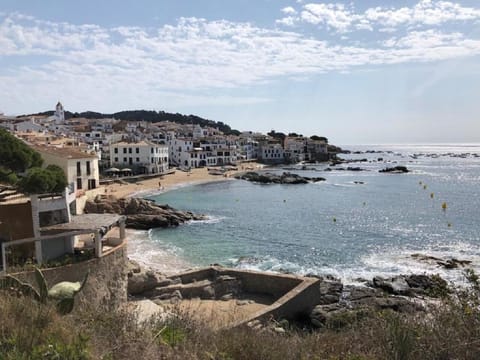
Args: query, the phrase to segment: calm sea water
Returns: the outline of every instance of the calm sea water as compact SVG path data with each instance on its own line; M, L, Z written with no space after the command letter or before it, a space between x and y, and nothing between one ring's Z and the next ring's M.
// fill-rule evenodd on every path
M368 162L356 163L342 166L358 166L368 170L362 172L340 171L325 172L326 164L315 165L315 171L297 171L301 176L321 176L327 178L325 182L303 185L260 185L238 180L226 181L186 187L150 198L177 208L207 214L211 220L190 223L174 229L153 229L146 234L139 233L131 243L131 257L161 269L169 262L168 256L174 254L176 258L174 266L201 266L215 263L242 268L300 273L331 274L350 282L380 274L385 275L416 272L439 273L452 280L459 281L462 271L444 271L434 264L420 263L410 255L417 253L441 257L454 257L473 261L473 266L478 269L480 265L480 156L480 145L425 145L343 146L351 150L392 151L377 154L343 155L349 158L368 158ZM412 172L408 174L380 174L377 170L394 165L406 165ZM441 208L444 201L447 205L446 212Z

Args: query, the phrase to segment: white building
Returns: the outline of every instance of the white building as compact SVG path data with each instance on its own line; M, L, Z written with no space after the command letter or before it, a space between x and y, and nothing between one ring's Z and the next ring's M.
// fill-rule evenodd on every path
M23 121L15 123L13 126L14 131L19 132L43 132L45 129L42 125L38 124L33 117L29 120Z
M265 142L260 144L259 148L258 159L259 161L267 163L282 163L285 161L284 154L284 150L280 143Z
M97 188L99 184L99 179L98 156L94 153L89 154L78 150L73 147L57 147L41 145L33 145L32 147L39 152L46 165L56 165L63 169L66 176L69 188L77 193L77 196L81 196L85 190L91 190Z
M177 138L173 132L169 132L165 138L169 147L170 158L170 162L176 166L191 168L210 166L220 166L232 164L236 164L238 157L237 144L224 136L209 137L200 139L182 138Z
M169 155L167 146L155 144L147 141L141 141L132 143L124 142L115 143L110 145L110 160L111 166L119 168L129 168L135 173L144 173L148 174L163 173L168 172Z

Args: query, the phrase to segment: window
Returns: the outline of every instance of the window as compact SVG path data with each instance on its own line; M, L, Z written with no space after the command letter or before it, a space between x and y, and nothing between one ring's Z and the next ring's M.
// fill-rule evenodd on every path
M139 148L137 146L136 151L136 153L139 154Z
M82 189L82 180L81 178L77 178L77 189L79 189L77 190Z
M118 157L115 157L114 160L117 164L118 162Z
M155 153L154 152L154 148L152 146L151 150L151 154Z
M91 172L90 161L87 161L86 164L86 173L87 175L91 175Z
M140 160L137 156L136 161L137 163L141 161Z
M125 156L123 159L124 164L125 163L127 162L127 158Z
M77 176L81 176L81 163L78 161L76 165L77 167Z
M118 148L116 148L118 147L114 148L114 153L117 154L118 154Z

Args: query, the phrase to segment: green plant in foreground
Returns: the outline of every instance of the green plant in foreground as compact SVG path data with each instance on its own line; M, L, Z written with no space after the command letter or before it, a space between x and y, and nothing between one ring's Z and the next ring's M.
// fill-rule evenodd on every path
M35 268L35 278L38 286L38 290L31 285L22 281L11 275L6 275L4 279L0 279L0 289L5 289L14 288L24 295L30 296L41 303L46 304L49 299L56 301L56 307L59 313L64 314L70 313L73 309L75 296L82 290L86 283L88 276L88 271L86 274L82 282L68 282L66 281L55 284L52 288L48 289L48 285L42 272L37 268Z

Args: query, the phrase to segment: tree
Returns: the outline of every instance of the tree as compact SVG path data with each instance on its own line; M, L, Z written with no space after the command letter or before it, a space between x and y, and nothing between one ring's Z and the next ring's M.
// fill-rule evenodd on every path
M27 194L37 194L59 192L63 192L67 184L67 179L62 169L55 165L50 165L45 168L41 168L43 161L40 154L4 129L0 129L0 182L4 182L18 187L19 190Z
M39 153L30 148L23 142L15 137L7 131L0 128L0 181L3 181L13 183L17 180L15 174L23 173L29 168L42 166L43 161Z
M293 133L289 133L288 136L289 137L295 138L299 137L303 137L303 135L295 133L296 132L291 132Z
M284 133L280 132L276 132L275 130L271 130L267 135L268 135L274 138L274 139L281 140L283 142L286 137L286 135Z
M310 137L311 140L318 141L326 141L324 142L328 143L328 139L325 137L314 135Z
M63 170L57 166L53 165L50 165L46 168L31 168L26 175L19 181L18 186L21 191L27 194L58 193L63 191L67 185L67 181Z

